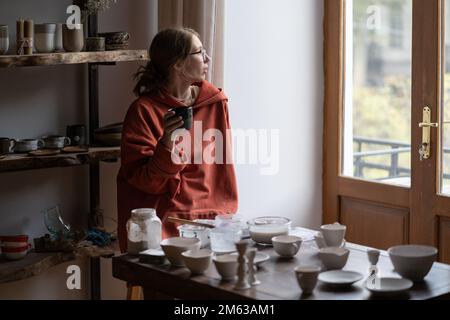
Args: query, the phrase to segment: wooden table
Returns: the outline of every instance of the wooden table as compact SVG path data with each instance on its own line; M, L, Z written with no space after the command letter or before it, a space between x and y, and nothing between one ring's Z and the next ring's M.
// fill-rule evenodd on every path
M300 265L322 265L318 257L317 248L313 242L303 242L300 251L294 259L282 259L270 248L257 247L260 251L270 255L270 260L264 263L259 269L257 276L262 284L243 291L237 291L233 289L234 283L222 282L213 264L203 276L192 276L187 268L175 268L168 265L156 266L139 262L137 256L123 255L112 258L113 276L124 281L144 287L144 299L153 299L157 297L169 297L188 300L195 299L235 300L240 299L263 300L297 300L302 299L325 300L356 300L377 299L381 296L375 296L364 287L365 278L346 290L331 288L319 282L312 296L303 296L295 278L294 267ZM436 262L424 282L417 283L406 293L388 298L421 300L430 299L450 299L450 266ZM367 247L347 243L346 247L350 249L350 255L344 270L357 271L368 277L369 264L366 253ZM382 277L399 277L394 271L387 253L382 250L378 266Z

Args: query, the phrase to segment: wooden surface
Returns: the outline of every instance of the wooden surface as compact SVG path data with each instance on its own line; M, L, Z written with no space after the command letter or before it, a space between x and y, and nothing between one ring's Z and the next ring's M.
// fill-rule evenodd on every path
M71 253L38 253L30 252L25 258L15 261L10 261L0 258L0 283L10 282L24 279L41 274L52 267L65 262L70 261L75 259L75 254Z
M89 152L85 153L77 153L71 154L61 153L55 156L37 157L29 156L26 154L11 154L0 160L0 173L7 172L30 170L37 169L59 167L63 167L76 166L94 163L100 161L112 161L118 159L120 156L120 147L108 147L104 148L89 148Z
M118 50L114 51L90 52L82 52L74 53L68 52L27 55L0 55L0 68L18 67L37 66L62 65L69 64L96 63L135 61L141 61L148 60L148 54L147 50Z
M323 223L333 223L339 220L339 212L338 177L340 173L340 164L341 136L340 125L342 117L343 93L342 73L343 69L342 59L343 55L343 1L329 0L324 0L324 69L325 81L323 143L323 198L322 202L323 208Z
M112 263L113 276L129 283L143 286L145 297L153 296L157 293L179 299L208 299L227 300L231 299L286 300L311 299L324 300L356 300L381 298L371 294L364 286L364 280L359 281L350 288L337 290L329 287L319 282L312 296L303 296L295 278L294 270L295 266L312 264L322 266L317 254L317 249L313 242L304 242L298 255L293 259L285 259L279 258L272 248L258 248L263 252L270 254L270 260L263 264L256 275L262 284L243 291L237 291L233 289L234 282L222 282L213 264L204 275L191 277L190 271L185 268L174 268L169 265L155 266L148 264L140 263L136 257L128 255L115 256ZM450 292L450 266L436 262L424 282L415 284L407 293L389 298L402 299L416 299L447 298ZM366 252L367 247L349 244L346 246L351 250L347 264L344 269L361 272L367 278L369 266ZM393 268L387 253L383 251L378 266L382 277L392 276L399 277L393 272Z

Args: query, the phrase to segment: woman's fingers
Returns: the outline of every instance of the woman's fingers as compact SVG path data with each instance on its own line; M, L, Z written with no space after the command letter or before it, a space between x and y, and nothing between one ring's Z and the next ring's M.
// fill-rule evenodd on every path
M182 118L180 117L174 117L173 119L169 119L164 125L165 129L166 128L173 126L173 125L178 123L182 121Z
M170 124L165 127L165 131L170 134L177 129L183 126L184 123L182 119L180 119L176 121L175 122Z

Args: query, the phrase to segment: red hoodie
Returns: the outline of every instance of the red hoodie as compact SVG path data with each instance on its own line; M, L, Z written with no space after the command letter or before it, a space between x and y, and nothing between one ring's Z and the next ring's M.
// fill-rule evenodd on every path
M227 161L226 146L231 144L230 124L227 104L228 100L222 91L206 81L197 84L201 89L193 106L193 121L201 121L202 130L201 135L208 129L219 129L223 136L223 164L208 164L203 161L198 165L194 159L195 153L203 152L212 141L208 139L194 136L194 127L190 130L191 138L191 160L189 164L177 164L172 161L171 150L166 148L159 140L163 133L163 117L170 108L185 106L167 95L147 97L143 96L136 100L129 108L123 126L121 150L121 166L117 179L118 217L118 233L121 250L126 251L127 236L125 224L134 208L155 208L163 224L163 238L179 235L175 225L166 221L168 215L190 220L197 219L212 219L218 214L233 213L237 212L238 198L235 173L233 164Z

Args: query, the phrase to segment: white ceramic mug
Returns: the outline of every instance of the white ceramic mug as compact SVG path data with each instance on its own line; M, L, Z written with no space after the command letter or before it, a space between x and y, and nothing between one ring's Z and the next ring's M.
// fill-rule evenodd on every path
M339 247L341 246L345 236L346 230L346 226L338 223L336 223L332 224L322 225L320 229L322 233L325 242L327 246L332 247Z
M319 273L321 272L321 268L317 266L299 266L297 267L296 267L294 271L295 271L297 281L304 295L308 295L311 294L316 286Z

